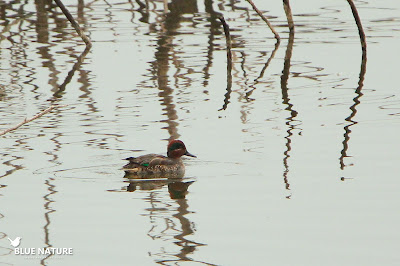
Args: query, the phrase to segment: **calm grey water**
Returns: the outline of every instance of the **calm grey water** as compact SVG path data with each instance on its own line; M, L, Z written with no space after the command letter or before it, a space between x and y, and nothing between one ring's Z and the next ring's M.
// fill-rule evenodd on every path
M295 24L295 34L291 56L285 15L281 1L254 1L280 33L282 40L279 46L267 27L246 1L170 1L167 14L162 1L147 1L148 7L142 7L135 1L64 1L94 43L92 49L83 57L84 45L58 8L47 1L0 1L0 130L4 130L54 104L65 105L0 138L0 264L9 265L287 265L400 265L400 193L400 137L400 92L397 78L400 67L400 1L356 1L367 37L367 61L363 63L358 33L347 1L291 1ZM128 181L121 170L123 158L150 153L165 153L168 139L181 138L196 158L185 159L186 175L182 180ZM73 255L17 255L7 238L14 239L22 236L20 248L73 248ZM232 87L227 86L225 38L217 17L221 12L231 28L233 50Z

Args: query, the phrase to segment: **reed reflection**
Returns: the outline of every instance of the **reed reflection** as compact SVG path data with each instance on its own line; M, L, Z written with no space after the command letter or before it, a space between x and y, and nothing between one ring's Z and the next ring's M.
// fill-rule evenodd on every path
M281 77L281 88L282 94L283 104L287 106L285 109L291 114L286 120L286 124L288 128L287 132L286 141L286 149L284 153L283 163L284 167L283 178L284 178L285 188L290 191L290 184L288 178L289 169L289 165L288 161L290 157L291 148L293 131L296 127L294 122L296 117L298 113L293 109L293 105L290 101L288 90L288 81L290 73L291 60L294 41L294 27L289 1L284 0L284 7L288 22L289 28L289 37L286 51L284 61L284 66ZM285 197L289 199L291 198L291 194Z
M23 9L27 3L20 3L20 1L15 1L15 5L11 4L4 7L0 2L0 8L2 10L2 19L6 21L10 18L13 19L18 18L12 22L18 26L18 32L10 32L9 37L7 39L11 44L10 53L16 55L12 59L10 63L12 71L7 73L11 78L11 84L24 84L24 87L32 87L31 91L35 94L38 88L37 77L40 67L48 69L49 73L48 82L55 96L59 98L77 69L78 70L88 50L84 51L75 64L60 87L58 86L61 72L56 69L63 63L57 63L58 55L51 48L66 40L70 41L71 36L67 33L67 21L57 13L51 0L34 0L34 6L37 16L30 16L33 15ZM53 207L55 202L54 196L57 192L55 182L55 178L50 177L43 181L47 191L38 195L44 199L43 208L44 221L42 227L43 231L42 242L43 247L52 247L52 235L51 233L53 213L56 211ZM45 154L52 157L48 162L51 166L59 164L58 155L62 144L56 139L62 137L62 133L55 133L55 136L49 136L53 133L49 132L45 136L53 144L53 148L48 149ZM4 161L3 164L13 168L0 177L0 178L11 174L25 166L15 164L14 161L19 160L24 161L26 155L20 156L12 155L12 159ZM28 146L33 137L22 137L19 135L15 142L16 150L21 150L30 151L34 149ZM29 49L30 45L35 39L39 45L34 48L40 59L39 65L32 64L33 59L30 59ZM54 115L48 126L53 127L56 132L60 121L58 119L62 116L54 110ZM54 255L50 254L40 259L40 265L48 265L48 259ZM75 46L64 48L73 58L75 50ZM50 41L53 32L57 33L56 37L60 40L59 43ZM27 33L25 34L26 29L36 30L32 37ZM82 78L81 81L85 82L87 79ZM35 140L43 142L44 137L39 140ZM38 135L33 134L34 138ZM29 99L22 99L29 101ZM40 145L47 145L44 143Z
M91 48L90 46L86 46L86 47L82 53L76 58L76 62L74 63L72 68L68 73L63 82L54 93L53 95L56 99L57 98L61 97L61 95L65 90L67 85L69 84L73 77L75 73L80 67L84 61L84 60L86 56L89 52ZM85 5L83 0L79 0L78 2L77 9L78 20L84 25L86 24L86 18L84 10ZM87 76L87 72L81 70L80 73L81 78L80 80L83 85L83 87L87 87L89 86L89 82Z
M149 191L149 193L144 199L150 203L150 207L145 209L144 216L148 216L150 221L151 227L147 235L154 240L161 240L179 246L179 252L168 251L168 246L164 246L159 252L148 252L157 263L163 265L170 265L171 263L188 262L195 262L207 265L214 265L210 263L202 261L193 260L189 255L194 253L197 249L205 244L187 239L195 234L194 223L187 218L187 214L194 213L189 210L189 206L187 198L189 186L195 181L185 181L185 179L163 179L130 179L126 191L130 192L141 191ZM165 187L167 187L168 194L167 195Z
M44 236L45 248L49 248L53 246L52 245L50 239L51 214L57 210L53 209L51 205L51 204L55 201L51 199L52 195L58 192L55 188L56 186L52 183L54 180L54 178L49 178L49 179L45 181L45 183L47 187L48 193L43 197L45 201L44 207L45 209L44 218L45 216L45 224L43 228L44 230ZM41 265L47 265L47 260L55 254L49 254L40 261Z
M51 243L51 232L50 230L52 214L57 211L52 206L55 201L53 197L58 191L55 184L55 177L50 177L44 182L47 187L47 193L43 197L44 201L44 205L45 213L44 211L45 225L43 226L44 236L44 240L45 248L54 247ZM59 164L59 152L62 147L62 143L57 139L63 137L62 133L57 133L50 139L55 148L46 152L47 155L51 156L50 162L55 165ZM47 260L55 254L49 254L40 261L41 265L46 265L48 264ZM59 110L55 110L55 112L60 112ZM55 122L54 124L59 124Z
M245 94L245 98L247 101L251 101L255 99L250 98L250 97L255 90L256 89L256 85L260 82L258 81L263 78L264 74L270 63L274 57L280 45L280 41L277 41L275 44L273 51L272 51L270 56L264 65L260 72L259 76L255 79L254 80L253 84L249 85L250 90L248 90Z
M160 239L168 243L172 243L179 247L179 252L169 251L172 246L163 244L159 252L148 252L158 264L167 265L172 263L187 262L196 262L209 265L209 263L194 260L188 256L195 252L197 248L205 244L187 239L194 234L193 223L186 217L190 212L187 198L188 188L193 182L180 178L170 178L136 179L129 179L129 184L126 189L129 192L134 192L140 190L149 192L144 200L150 204L149 208L145 209L146 213L144 215L149 217L151 227L147 235L156 241ZM184 78L188 81L186 86L190 86L191 80L179 74L182 69L187 69L179 59L173 45L178 28L181 27L181 22L184 14L193 14L198 12L197 7L197 1L193 0L189 1L175 0L168 4L168 12L164 9L164 16L162 20L161 31L155 31L158 35L157 40L157 47L154 55L155 60L151 62L151 71L150 75L151 79L156 81L156 85L159 91L158 95L166 118L160 121L166 125L170 140L179 138L178 128L179 124L177 121L178 117L174 97L174 90L170 85L168 71L170 71L170 64L173 64L176 69L175 78ZM150 25L150 29L154 31L153 25ZM165 187L168 187L168 194L166 193Z
M149 14L148 1L146 0L146 2L147 4L142 3L140 0L135 0L135 1L139 6L139 8L135 11L138 11L142 16L139 20L140 22L147 23L149 22ZM130 4L131 2L132 7L134 6L132 0L129 0ZM135 14L133 13L132 13L133 15ZM133 18L132 21L133 23Z
M60 98L65 90L67 86L72 79L75 73L81 66L86 56L90 50L90 46L86 46L85 50L77 57L75 57L74 52L75 47L67 47L66 49L70 51L69 55L77 61L73 64L72 68L68 73L60 86L59 83L59 76L61 72L57 70L56 60L51 52L50 48L58 44L56 44L49 42L49 32L52 31L58 32L57 38L62 39L58 42L61 43L70 39L70 37L67 31L68 24L63 17L59 17L52 2L47 0L36 0L35 4L37 15L36 21L33 21L37 34L37 42L45 45L38 47L38 53L44 61L43 66L48 68L50 72L49 83L52 87L53 95L56 98ZM84 7L83 1L78 1L78 19L83 22L85 22ZM80 71L81 77L79 80L83 83L83 88L88 87L88 81L85 71ZM54 21L55 27L50 29L49 18L49 14Z
M13 161L17 161L21 159L23 159L23 157L17 156L13 156L13 159L9 160L3 162L3 164L7 166L12 167L10 170L5 171L5 173L4 174L0 176L0 178L13 174L14 172L18 170L23 169L23 166L19 165L13 163Z
M232 90L232 60L231 43L231 39L229 27L225 21L226 20L222 17L218 17L221 22L224 29L225 34L226 38L227 60L227 78L226 76L227 83L226 92L224 96L224 103L222 107L219 111L224 110L226 110L230 101L229 101Z
M34 21L37 37L37 42L44 45L38 47L38 53L41 57L43 61L42 64L49 69L50 73L50 78L48 82L53 88L53 90L57 90L58 77L59 71L57 71L54 63L55 61L50 51L50 47L55 45L49 42L49 24L48 20L49 18L50 2L46 0L35 0L36 14L37 12L36 21ZM58 28L61 32L61 36L64 35L64 40L66 34L65 29L60 27L61 24L56 22L59 28ZM55 21L59 20L56 16Z
M342 171L347 166L345 163L345 158L349 157L347 153L349 146L351 127L359 123L353 119L357 113L357 107L360 103L360 99L363 95L362 90L366 72L366 65L367 59L366 50L363 49L361 63L359 78L358 85L355 91L356 97L353 98L353 104L349 108L351 111L350 115L344 120L349 123L349 124L344 127L344 139L342 143L343 146L341 152L341 156L339 157L340 167ZM342 180L346 180L343 177Z
M54 93L53 96L56 98L60 98L64 92L66 88L67 85L69 84L73 77L76 71L79 69L83 62L87 54L90 50L90 47L86 47L84 51L82 53L76 60L72 68L68 73L64 81L58 88ZM85 71L81 71L81 77L83 77L79 80L82 81L84 87L88 87L89 86L89 82Z
M173 90L169 85L168 74L170 61L175 64L178 73L185 66L170 58L170 54L174 53L172 44L173 42L176 30L180 27L180 23L183 14L189 13L192 14L197 12L197 8L196 1L193 0L189 1L175 0L168 5L169 11L165 16L162 27L163 31L159 32L159 35L157 43L157 49L155 53L155 60L151 64L152 77L156 79L158 88L160 92L158 94L161 100L161 105L165 106L164 110L167 119L160 121L167 124L166 128L170 136L169 140L180 138L177 128L178 124L177 119L177 113L175 109L175 105L173 99Z
M220 33L220 23L216 21L218 20L218 19L221 15L221 13L214 10L213 5L213 1L211 0L205 0L204 3L206 12L209 13L209 17L207 19L210 23L210 28L209 26L210 31L208 35L207 59L207 63L203 69L204 77L203 85L204 87L208 86L208 81L211 75L210 74L210 69L212 65L213 59L213 54L215 47L214 41L215 39L215 35L221 34Z
M28 44L24 37L20 33L24 27L22 26L27 24L25 20L29 15L25 13L24 9L25 5L22 5L17 8L12 4L8 4L0 3L0 9L2 10L1 19L4 20L3 27L0 34L0 42L4 41L8 41L11 47L4 51L10 54L10 57L8 61L9 67L2 66L4 62L0 61L2 70L9 70L4 72L3 79L7 74L10 80L9 84L22 84L21 79L25 76L20 73L24 70L29 73L25 75L29 78L34 73L34 69L27 64L29 61L26 49ZM13 31L16 27L19 31ZM1 54L4 53L2 48ZM17 15L10 15L12 14L19 14Z

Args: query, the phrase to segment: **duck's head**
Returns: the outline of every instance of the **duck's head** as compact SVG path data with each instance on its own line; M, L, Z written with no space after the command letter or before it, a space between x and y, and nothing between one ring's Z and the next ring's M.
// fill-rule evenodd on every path
M184 143L182 141L178 140L173 140L169 142L167 150L167 156L170 158L176 159L179 158L184 155L192 157L196 157L197 156L193 155L187 151L187 150Z

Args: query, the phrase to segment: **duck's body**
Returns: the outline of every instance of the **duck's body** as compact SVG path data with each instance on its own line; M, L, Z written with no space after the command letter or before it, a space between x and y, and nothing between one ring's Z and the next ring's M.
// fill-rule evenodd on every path
M185 171L185 167L181 158L181 156L185 155L187 156L196 157L188 152L183 142L179 140L171 140L168 146L167 156L160 155L156 154L150 154L144 155L137 157L130 157L125 159L129 161L123 168L126 174L133 176L146 177L183 177Z
M129 161L123 168L126 173L140 175L138 176L154 175L175 174L178 176L183 176L185 171L185 167L181 158L173 159L162 155L154 154L148 154L143 156L135 157L130 157L125 159Z

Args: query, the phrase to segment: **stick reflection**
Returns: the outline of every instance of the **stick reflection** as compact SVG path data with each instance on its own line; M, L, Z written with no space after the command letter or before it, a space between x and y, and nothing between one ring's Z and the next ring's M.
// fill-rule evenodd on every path
M150 256L154 257L155 261L159 264L164 265L171 265L171 263L190 262L195 262L207 265L215 265L204 261L194 260L188 256L194 253L197 249L205 244L187 239L195 234L194 223L188 219L187 214L194 213L189 208L188 200L186 198L189 186L195 181L184 181L181 179L140 180L130 179L126 190L130 192L139 191L149 191L149 195L143 199L150 203L150 207L145 209L146 213L142 215L149 216L151 227L147 235L154 240L161 240L173 243L179 247L179 252L168 251L165 246L157 252L149 252ZM165 190L166 186L168 189L168 195Z
M358 122L354 120L355 115L356 117L357 111L357 107L360 103L360 99L363 95L362 90L366 72L366 65L367 59L366 52L363 51L362 56L360 71L358 85L355 91L356 96L357 97L353 98L353 103L350 107L351 112L349 116L344 120L350 123L344 127L344 139L342 143L343 147L341 151L341 155L339 159L340 163L340 167L342 171L346 166L345 161L344 163L345 158L349 157L347 153L349 146L350 137L351 129L352 126L358 123Z
M281 88L282 94L283 104L287 106L285 110L289 111L290 115L287 119L286 124L288 127L286 139L286 149L284 153L283 163L284 167L283 178L284 178L285 188L290 191L290 184L288 179L289 167L288 160L290 157L290 155L293 131L295 128L294 120L298 113L293 109L293 105L290 101L288 90L288 82L290 71L292 53L294 41L294 27L289 1L284 1L284 7L288 22L289 28L289 38L284 60L284 66L281 77ZM291 194L285 197L290 200Z

